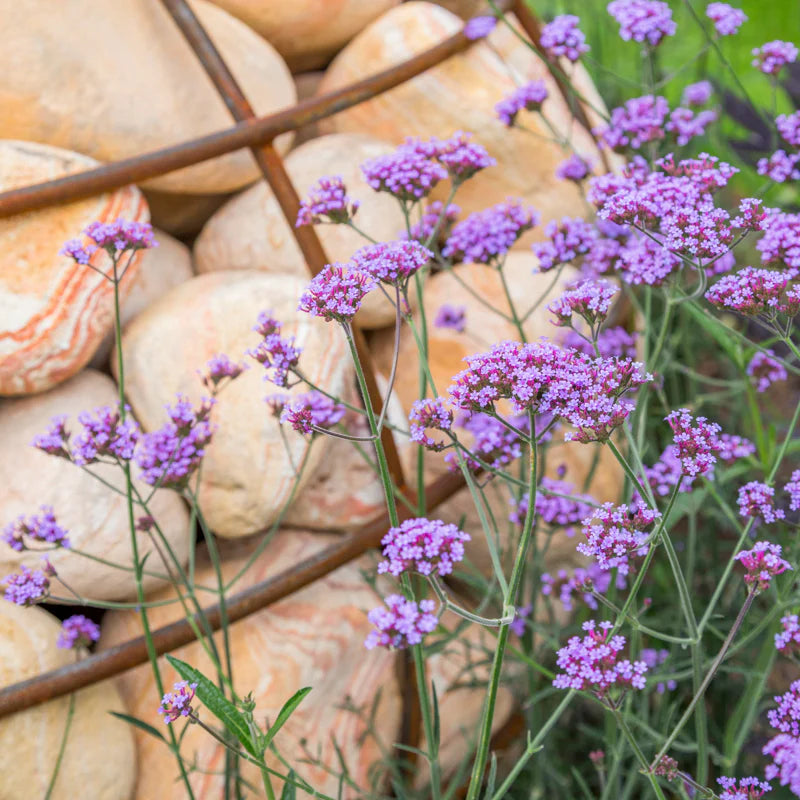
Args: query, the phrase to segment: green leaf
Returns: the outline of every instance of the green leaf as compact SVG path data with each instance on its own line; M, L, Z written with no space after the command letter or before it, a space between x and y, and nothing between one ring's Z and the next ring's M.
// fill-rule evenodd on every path
M274 723L269 729L263 738L262 744L264 752L269 747L273 739L280 729L288 720L308 693L311 691L311 687L304 687L294 694L284 705L280 711Z
M203 703L222 723L226 730L233 734L247 751L256 758L260 757L251 739L250 731L244 716L216 685L196 669L190 665L168 654L167 659L185 681L197 684L196 695Z
M440 738L440 717L438 699L434 682L431 681L433 708L433 741L431 744L431 752L433 757L437 757L439 752Z
M287 777L288 779L285 783L279 800L296 800L296 787L294 783L295 777L295 771L290 770Z
M737 366L742 367L740 348L733 340L730 330L725 324L708 314L690 302L682 304L682 309L689 313L702 329L713 338L728 355Z
M166 742L165 737L153 726L140 719L124 713L112 711L108 712L113 716L130 724L159 739L164 742Z

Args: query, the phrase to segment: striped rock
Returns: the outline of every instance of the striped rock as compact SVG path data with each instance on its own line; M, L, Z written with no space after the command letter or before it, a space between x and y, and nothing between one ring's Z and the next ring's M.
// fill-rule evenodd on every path
M0 395L16 395L44 391L72 376L88 363L113 324L113 286L94 270L58 254L64 242L77 236L92 221L110 222L119 217L132 220L148 221L148 210L140 192L132 186L91 199L0 219ZM92 159L61 149L31 142L1 141L0 146L0 191L56 178L96 166ZM126 292L135 275L140 257L136 256L121 284L122 292ZM91 262L100 270L108 267L108 256L98 251Z
M47 0L0 0L0 15L10 33L0 54L0 72L4 77L0 106L0 137L40 141L78 151L102 161L114 161L218 131L232 124L231 117L200 63L159 0L78 0L54 4ZM192 0L192 6L259 116L293 105L297 99L289 70L274 48L240 21L205 0ZM147 181L146 187L175 193L196 194L229 192L258 178L258 168L247 150L242 150ZM291 133L278 138L282 152L290 146Z
M47 796L54 800L73 800L80 797L95 800L130 800L136 776L135 746L130 727L108 712L125 712L118 690L110 683L105 682L0 719L0 797L9 800ZM75 663L78 654L73 651L56 648L60 626L58 620L40 608L22 608L0 599L0 688L34 677L39 674ZM67 724L69 732L52 794L48 790ZM74 698L74 712L68 724L69 709Z
M198 272L202 273L227 269L254 269L308 276L307 266L275 197L265 182L261 181L231 200L208 221L195 245L194 255ZM349 196L361 202L356 218L358 226L377 241L395 240L404 227L404 218L397 201L387 195L374 192L365 181L359 166L366 160L391 151L392 147L371 137L357 134L344 134L317 138L305 143L290 153L284 164L302 199L322 176L341 175L347 187ZM330 262L346 262L357 249L368 243L363 237L346 225L318 225L316 230ZM380 291L374 291L366 297L355 321L363 327L374 328L391 324L395 317L394 308Z
M454 201L467 213L504 201L508 196L522 197L543 212L544 220L575 215L582 202L576 186L555 179L555 167L569 155L558 144L547 141L551 135L538 115L522 111L520 121L540 136L518 129L508 129L495 117L494 104L517 87L516 79L544 79L551 97L544 103L544 114L559 135L568 135L573 149L594 162L599 157L591 136L571 120L569 110L543 63L521 43L504 45L525 66L525 72L505 61L485 42L477 42L468 49L387 92L321 122L320 127L327 131L366 133L396 144L406 136L445 137L458 130L471 131L499 164L482 172L461 187ZM439 43L462 28L463 21L445 9L425 2L407 2L389 11L360 34L337 56L327 71L319 92L330 92L375 71L391 67ZM581 92L590 81L582 66L577 65L572 78ZM450 188L440 183L432 196L444 199Z
M46 454L30 446L34 437L47 429L54 415L68 415L68 430L81 431L76 415L106 405L115 406L118 402L117 387L107 375L87 369L53 390L33 397L2 401L0 408L0 529L18 516L36 514L42 504L52 505L59 523L69 531L72 548L126 567L126 572L62 549L49 552L50 561L69 586L84 597L105 600L127 599L135 596L135 581L128 570L132 564L126 499L78 467L58 457ZM188 514L182 500L172 492L158 491L150 504L150 513L158 522L177 558L184 564L188 556L190 540ZM20 564L39 567L41 552L17 552L0 541L0 577L18 571ZM106 465L93 465L92 470L111 485L124 489L122 470ZM150 572L165 575L161 559L153 552L146 567ZM145 577L145 589L151 590L164 582L154 575ZM149 541L139 534L140 555L150 550ZM53 594L66 597L67 591L57 583ZM137 488L146 495L150 488L136 481Z
M123 335L127 396L144 429L151 430L165 423L164 405L172 403L178 391L196 402L205 393L197 374L214 354L224 353L235 360L245 359L253 366L222 392L213 413L218 429L204 459L199 492L201 508L211 528L222 537L238 537L253 533L272 523L289 498L296 479L294 469L307 457L298 492L324 458L329 439L322 436L307 453L311 440L286 428L284 443L278 421L273 417L263 398L281 391L263 380L263 368L243 353L260 341L252 329L261 310L271 311L284 325L283 335L295 335L299 346L305 349L299 366L313 383L338 396L352 374L341 327L297 311L298 300L307 282L293 276L250 271L203 274L173 289L134 320Z
M366 652L362 644L371 627L365 613L377 604L376 595L364 581L358 568L373 569L369 561L362 559L345 566L287 598L230 626L230 639L235 689L241 696L251 691L256 702L256 718L274 720L283 703L303 686L313 689L275 738L280 752L318 791L337 797L337 779L319 766L300 763L302 758L318 758L322 764L335 769L338 762L332 739L339 745L352 778L361 786L369 787L369 767L380 758L380 747L366 731L365 720L355 713L337 708L346 701L368 713L377 699L374 722L383 747L395 742L400 723L400 695L394 671L396 654L382 649ZM336 537L297 531L279 532L233 589L239 592L289 567L336 541ZM164 744L136 730L135 734L140 771L134 800L183 800L186 790L175 780L176 764ZM149 667L141 666L120 676L119 687L131 714L158 726L157 707L160 701ZM221 770L224 766L224 749L198 726L190 726L182 742L182 752L187 759L195 755L202 770ZM113 611L104 616L101 650L140 634L140 622L135 612ZM193 773L191 780L196 800L216 800L224 795L221 775ZM173 652L208 676L214 674L210 660L201 646L195 643ZM150 618L155 628L181 616L176 604L153 608ZM264 797L259 774L252 766L242 762L242 775L254 788L251 797ZM194 585L217 587L208 564L198 567ZM223 561L223 579L230 580L244 564L245 556ZM162 669L167 683L179 678L165 662ZM213 723L210 712L200 706L200 716ZM269 765L285 773L283 766L274 762ZM345 789L345 798L355 797L355 793ZM272 782L279 793L280 781Z
M431 277L426 287L424 301L429 327L429 364L437 391L445 396L454 376L465 367L463 359L467 355L487 350L496 342L520 337L513 325L485 306L485 302L509 315L510 311L498 273L492 268L477 264L463 264L455 267L452 274L441 272ZM564 480L591 494L600 502L618 501L623 484L622 470L607 447L563 441L558 433L548 448L546 475L555 479L558 466L567 466ZM524 315L533 304L539 304L525 322L524 331L529 342L542 337L556 339L560 330L550 323L551 316L546 307L578 273L570 267L564 267L556 284L550 288L555 276L531 272L536 262L530 253L512 252L507 257L504 272L518 313ZM467 555L484 568L490 567L480 520L468 491L464 489L436 510L436 516L454 524L466 516L466 528L472 536ZM418 396L417 350L410 331L404 327L401 341L396 392L406 410ZM486 494L502 531L507 531L510 493L505 485L492 481L486 488ZM444 303L466 307L464 333L429 325ZM574 540L557 534L553 539L548 556L550 564L561 566L577 560ZM384 376L391 366L392 336L383 330L373 337L375 364ZM441 454L429 453L425 460L430 479L446 470ZM412 470L411 448L404 456L409 460L407 469ZM590 479L587 489L580 488Z
M190 279L193 275L191 252L183 243L160 230L155 230L155 237L159 246L142 252L139 268L130 286L129 293L121 304L121 323L123 328L134 318L173 287ZM114 343L113 330L106 338L96 352L91 362L91 366L98 369L105 369Z
M217 5L223 8L246 23L271 43L285 59L294 72L323 67L334 54L369 23L386 10L397 4L400 0L300 0L290 3L280 0L211 0Z

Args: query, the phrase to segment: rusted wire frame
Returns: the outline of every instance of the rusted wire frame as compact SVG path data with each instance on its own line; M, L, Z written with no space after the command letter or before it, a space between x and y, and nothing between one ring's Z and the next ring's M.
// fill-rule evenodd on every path
M237 123L256 119L256 114L224 60L186 0L161 0L163 4L188 42ZM281 158L270 140L263 144L251 146L250 150L277 200L312 275L321 271L329 261L313 226L295 227L300 200ZM370 352L360 328L353 328L356 349L364 371L370 401L378 414L382 411L383 401L377 382ZM390 428L385 425L380 433L390 473L396 485L402 490L406 486L397 446Z
M330 116L358 104L399 85L474 44L460 32L402 63L336 91L300 102L291 108L176 145L171 146L57 179L0 193L0 218L53 205L94 196L133 183L137 183L241 149L271 141L278 135ZM512 0L503 0L498 4L501 9L508 9Z
M342 540L303 560L294 567L230 597L226 605L229 623L233 623L263 609L314 582L378 545L390 524L387 513L381 513L354 533L342 536ZM144 637L137 637L124 643L92 655L80 661L15 684L0 690L0 718L64 695L114 676L147 662L148 656ZM196 639L188 620L182 619L153 631L153 646L159 655L188 644ZM444 502L464 486L459 475L447 474L431 483L426 490L427 501L432 508ZM207 625L217 631L221 625L219 604L215 604L203 610ZM413 514L402 504L397 510L402 522ZM206 627L199 615L195 615L196 624Z

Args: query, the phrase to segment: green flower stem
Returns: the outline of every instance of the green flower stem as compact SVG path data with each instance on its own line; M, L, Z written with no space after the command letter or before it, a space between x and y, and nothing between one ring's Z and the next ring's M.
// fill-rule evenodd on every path
M694 695L679 721L674 727L661 749L654 759L651 766L655 767L663 756L668 752L670 747L692 714L696 705L700 701L728 651L752 604L756 593L750 590L741 609L719 652Z
M504 261L499 267L497 271L499 275L502 286L510 311L513 323L518 333L521 342L526 343L527 339L523 327L522 320L518 314L513 300L510 291L507 280L504 273L504 268L505 258Z
M634 753L642 768L642 770L649 780L654 792L659 800L666 800L662 790L652 769L640 747L634 735L628 726L623 715L615 705L611 704L609 706L619 727ZM660 759L660 755L653 761L656 765Z
M159 696L164 695L164 688L145 605L145 597L143 587L143 565L140 560L134 514L133 487L130 462L123 463L127 511L133 563L135 571L136 592L140 616L149 660ZM118 378L120 420L124 422L126 417L125 404L125 385L124 362L122 347L122 339L118 269L119 259L113 257L114 325ZM169 734L171 746L178 762L181 778L186 788L188 799L195 800L185 767L179 753L179 746L174 733L170 728Z
M498 627L509 624L514 621L514 613L511 612L500 618L489 618L478 615L460 607L449 599L444 589L438 581L435 575L428 575L428 580L435 593L442 604L443 608L450 611L466 620L488 627Z
M480 792L490 744L492 723L505 650L510 630L509 625L505 625L500 628L492 665L482 719L477 750L472 771L466 800L476 800ZM535 417L533 411L529 410L530 429L532 433L529 449L529 477L528 488L530 500L509 583L504 598L504 614L507 609L513 608L521 581L526 561L526 556L531 537L535 515L535 497L538 475L537 447L535 441Z
M69 702L66 721L59 749L45 796L43 800L50 800L56 784L63 759L74 714L75 702L75 693L69 694Z
M379 473L385 497L391 527L398 527L399 521L394 495L394 489L382 442L377 434L377 422L368 391L365 376L358 355L350 326L346 323L342 325L356 373L358 384L364 403L371 432L376 438L374 442ZM435 740L433 719L424 668L424 659L421 644L412 646L422 721L429 747L433 746ZM431 800L439 800L441 793L438 758L430 758L429 762L431 777Z

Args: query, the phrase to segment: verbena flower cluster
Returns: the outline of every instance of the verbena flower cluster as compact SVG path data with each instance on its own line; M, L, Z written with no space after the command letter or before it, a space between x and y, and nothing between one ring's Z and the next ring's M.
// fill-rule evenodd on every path
M470 541L470 536L455 525L438 520L424 518L405 520L399 527L390 528L382 540L384 561L378 563L378 574L389 573L396 577L407 571L414 571L424 575L434 575L443 576L451 573L454 564L464 559L464 543Z
M585 36L578 27L580 20L577 16L570 14L556 16L553 20L542 27L539 44L553 58L563 57L570 61L574 62L578 60L582 54L591 50L585 41Z
M676 28L669 5L658 0L612 0L607 7L608 11L620 25L620 37L625 41L634 41L640 43L645 43L653 47L658 46L665 37L674 35Z
M57 640L57 647L65 649L73 649L81 646L87 647L100 639L100 626L83 615L74 615L65 619L62 624L61 631Z
M495 105L495 112L502 123L510 127L515 124L518 115L522 110L533 111L538 111L549 95L544 80L535 80L519 87Z
M53 507L44 505L40 509L40 513L28 516L21 515L13 522L8 524L0 535L0 539L13 549L19 552L29 549L37 549L29 547L31 543L41 543L48 544L55 548L60 547L68 548L70 545L67 531L57 523Z
M21 606L30 606L44 601L50 594L50 578L55 576L55 571L47 559L43 559L42 568L32 570L24 564L20 566L20 572L6 576L4 580L5 590L4 597L8 601Z
M321 177L307 196L301 203L296 222L296 227L324 223L341 224L349 222L355 215L360 205L359 201L351 198L347 195L347 189L341 176Z
M435 254L414 240L365 245L352 256L352 263L358 271L365 273L376 280L387 284L401 286L405 285L410 277L428 264L433 258Z
M160 705L157 711L164 716L164 722L168 724L176 721L181 717L186 718L193 714L193 709L191 705L198 684L194 682L181 681L175 683L173 687L173 691L164 694Z
M283 387L287 385L289 375L298 365L302 349L296 346L294 337L281 337L282 324L268 312L263 311L259 314L257 323L253 330L263 337L257 346L246 351L247 354L263 365L267 372L265 379L269 380L278 386Z
M365 641L365 647L370 650L378 646L400 649L420 643L425 634L432 632L438 626L438 618L435 612L435 602L431 600L422 600L418 603L408 600L401 595L393 594L384 598L385 607L379 607L369 611L368 620L377 629L370 632Z
M647 554L649 533L661 516L658 511L641 507L631 508L626 505L618 506L608 502L594 510L593 516L584 520L582 531L588 542L578 544L577 550L587 556L596 560L599 566L606 570L618 568L623 575L630 571L630 557L635 556L643 556Z
M296 432L307 435L314 433L316 429L326 429L332 427L341 421L346 412L346 408L329 397L315 390L313 390L288 399L284 402L280 416L281 423L288 423Z
M104 250L113 258L118 258L122 252L153 248L159 246L154 237L152 226L148 223L142 223L119 218L110 223L92 222L84 229L83 235L87 241L76 238L65 243L59 254L73 258L79 264L88 265L93 255L100 249Z
M785 518L784 510L774 508L774 500L775 490L766 484L756 481L750 481L739 489L737 503L740 515L744 517L757 517L765 523L772 523Z
M350 264L337 264L328 264L314 277L301 297L298 310L323 318L327 322L336 321L342 323L349 323L358 311L365 296L376 287L376 280L369 274L356 268Z
M450 432L453 422L453 412L446 407L443 398L415 400L409 413L410 433L411 441L421 445L433 451L440 451L447 445L444 439L434 439L425 432L429 429Z
M791 565L781 556L782 550L781 546L767 541L758 541L751 550L739 552L734 558L742 564L746 571L744 578L747 585L754 591L760 592L766 590L770 585L772 578L788 570L792 570Z

